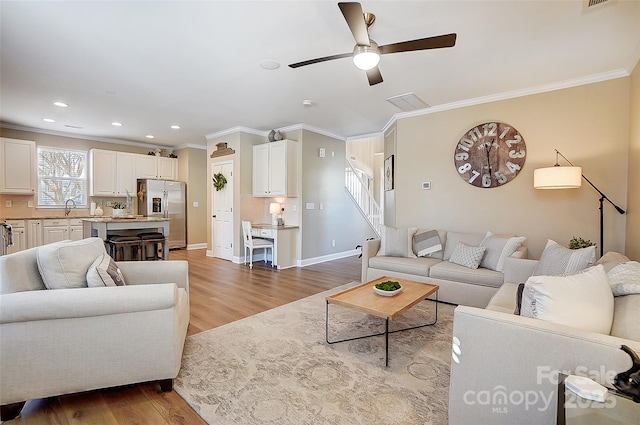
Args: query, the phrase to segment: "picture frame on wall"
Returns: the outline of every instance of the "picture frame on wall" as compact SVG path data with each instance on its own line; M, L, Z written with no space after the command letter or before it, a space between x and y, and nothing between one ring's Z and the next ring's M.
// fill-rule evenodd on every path
M394 190L394 154L385 159L384 164L384 185L385 191Z

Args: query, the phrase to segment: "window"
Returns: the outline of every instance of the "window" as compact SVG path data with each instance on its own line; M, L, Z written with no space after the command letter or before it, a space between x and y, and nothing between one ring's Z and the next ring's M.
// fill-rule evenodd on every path
M64 207L67 200L72 199L77 206L87 207L87 152L43 147L38 147L38 207Z

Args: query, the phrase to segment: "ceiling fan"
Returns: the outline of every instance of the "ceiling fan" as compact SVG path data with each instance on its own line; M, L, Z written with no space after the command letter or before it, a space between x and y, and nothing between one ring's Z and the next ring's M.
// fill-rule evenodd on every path
M383 78L377 65L382 54L394 53L451 47L455 45L456 37L455 33L413 40L380 46L368 36L368 28L375 22L375 15L370 13L364 13L359 2L340 2L338 5L354 37L356 44L352 52L318 58L292 64L288 67L295 68L336 59L344 58L352 56L354 63L358 68L366 71L370 86L383 82Z

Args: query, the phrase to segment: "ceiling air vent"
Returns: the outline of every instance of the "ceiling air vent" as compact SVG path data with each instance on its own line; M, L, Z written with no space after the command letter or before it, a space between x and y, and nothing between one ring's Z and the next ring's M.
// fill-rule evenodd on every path
M412 92L404 94L387 98L386 100L404 112L414 111L420 109L428 108L429 106L427 103Z
M588 12L600 9L604 7L613 5L613 4L617 3L618 0L584 0L583 7L583 12Z

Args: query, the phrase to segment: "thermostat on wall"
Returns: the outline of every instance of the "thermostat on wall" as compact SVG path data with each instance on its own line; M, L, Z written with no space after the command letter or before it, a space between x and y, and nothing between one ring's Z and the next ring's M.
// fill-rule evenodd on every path
M425 190L430 190L431 188L431 183L429 182L422 182L422 189Z

